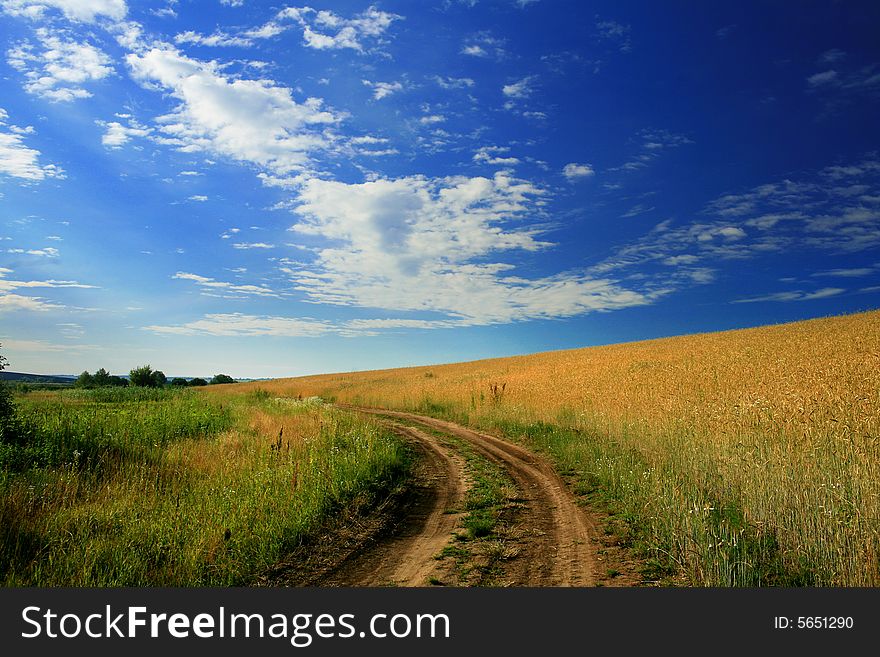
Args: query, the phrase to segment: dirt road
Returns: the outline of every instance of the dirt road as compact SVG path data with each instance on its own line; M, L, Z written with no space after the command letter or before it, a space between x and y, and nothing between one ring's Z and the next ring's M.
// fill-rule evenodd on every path
M517 495L505 524L505 540L508 546L500 583L512 586L591 586L605 583L606 577L598 572L602 557L596 557L601 544L596 518L579 506L574 496L545 459L516 444L445 421L409 413L348 407L356 411L376 415L410 443L420 456L407 491L375 512L339 522L305 550L278 565L263 583L271 585L365 586L423 586L445 580L440 552L455 544L456 534L461 532L462 504L471 483L462 456L454 450L455 440L465 442L474 453L499 467L516 487Z

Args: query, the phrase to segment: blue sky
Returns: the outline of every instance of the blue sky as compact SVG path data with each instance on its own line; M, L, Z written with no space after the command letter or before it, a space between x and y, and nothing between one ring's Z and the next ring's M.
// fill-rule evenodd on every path
M252 0L0 0L0 341L13 370L56 374L105 367L116 373L147 362L171 375L279 376L454 361L757 325L880 307L880 6L876 3L662 3L507 0L344 1L286 5Z

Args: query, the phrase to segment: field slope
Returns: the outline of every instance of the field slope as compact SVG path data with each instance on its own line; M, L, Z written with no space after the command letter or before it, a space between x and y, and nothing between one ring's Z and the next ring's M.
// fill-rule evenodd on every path
M316 396L342 403L418 413L457 422L520 442L549 455L573 490L613 513L618 528L643 552L657 571L680 575L696 586L816 585L873 586L880 584L880 311L766 327L446 365L284 379L254 384L275 396Z

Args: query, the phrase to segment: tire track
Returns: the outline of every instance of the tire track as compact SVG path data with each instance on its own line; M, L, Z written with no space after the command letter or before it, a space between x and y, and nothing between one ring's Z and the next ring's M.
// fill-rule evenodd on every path
M430 436L417 429L392 423L393 430L408 440L421 454L415 473L414 491L405 508L406 515L388 536L358 545L335 567L309 582L313 585L330 586L425 586L438 563L434 558L449 542L461 513L449 512L458 506L466 493L467 485L459 460Z
M573 495L547 461L524 448L501 439L469 429L453 423L415 414L374 409L358 409L372 414L412 422L453 435L468 442L484 457L504 467L524 495L518 521L520 555L509 564L507 576L514 586L592 586L596 584L596 523L577 503Z

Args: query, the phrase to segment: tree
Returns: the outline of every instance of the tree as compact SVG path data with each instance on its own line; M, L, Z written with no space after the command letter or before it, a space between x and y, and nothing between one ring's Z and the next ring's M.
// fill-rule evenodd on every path
M189 385L186 379L180 377L176 377L171 380L170 385L174 387L183 387Z
M79 376L76 381L74 385L79 388L91 388L95 387L94 377L87 371L83 371Z
M110 385L110 374L105 368L99 368L95 373L93 377L94 387L106 387Z
M195 377L189 381L189 386L205 386L209 383L204 379L199 377Z
M11 391L4 381L0 379L0 443L6 442L12 439L17 432L16 410ZM0 371L4 370L8 364L8 360L0 353Z
M222 384L235 383L235 380L231 377L225 374L216 374L212 379L210 383L213 384Z
M109 377L109 385L117 387L127 387L129 384L128 380L120 376L114 375Z
M153 376L153 371L150 365L148 364L132 369L130 372L130 381L131 385L139 387L153 387L156 385Z
M152 373L153 383L153 387L164 387L167 382L167 376L161 371L157 370Z

